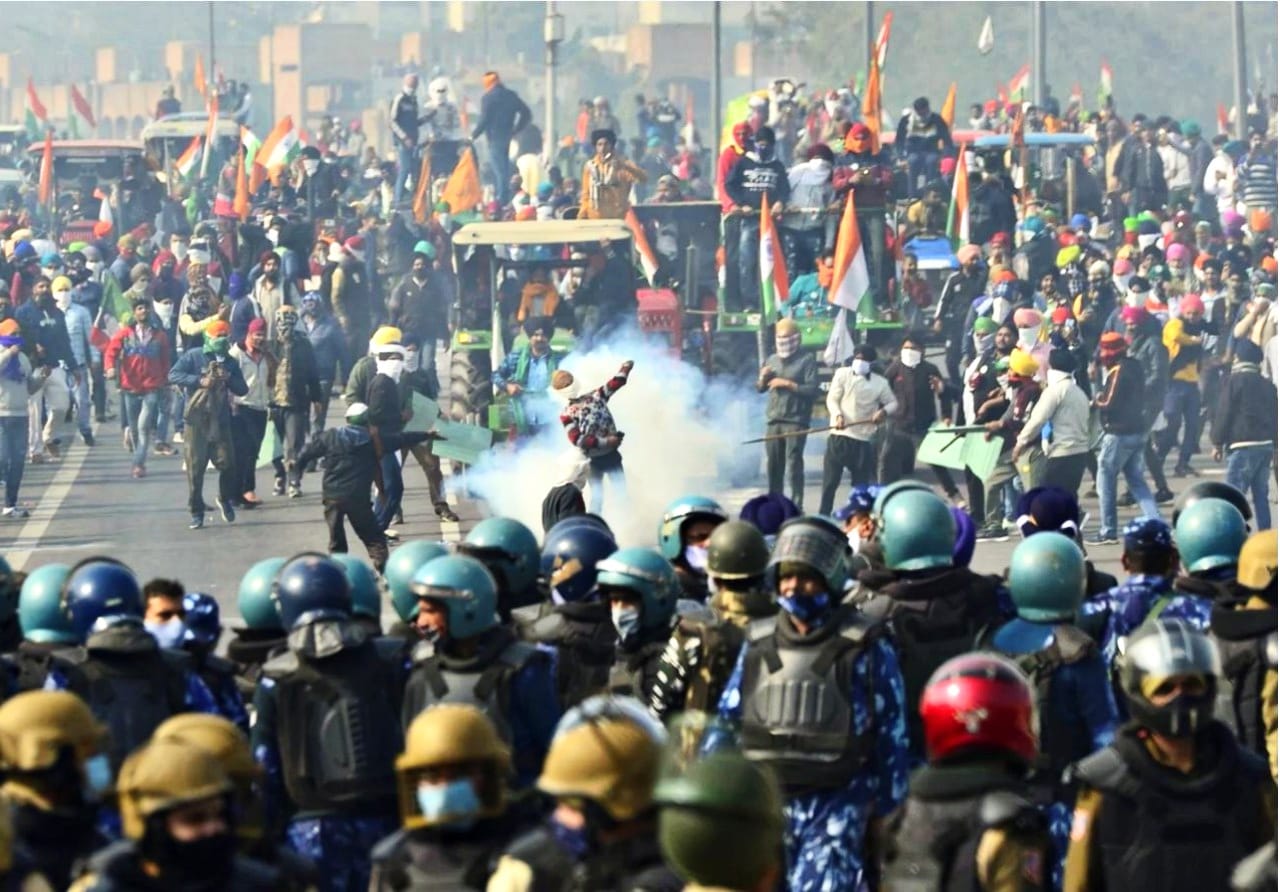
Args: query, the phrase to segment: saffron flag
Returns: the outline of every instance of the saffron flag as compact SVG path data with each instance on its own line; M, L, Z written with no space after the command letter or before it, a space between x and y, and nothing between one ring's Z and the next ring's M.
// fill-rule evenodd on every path
M52 198L53 184L52 168L53 164L52 141L52 130L46 130L44 146L39 174L38 189L38 199L41 206L48 206Z
M863 95L862 110L863 122L871 132L871 146L870 150L873 154L881 151L881 137L882 115L880 77L880 71L878 63L873 59L870 65L866 88Z
M860 312L865 298L870 295L871 282L865 253L862 243L856 213L854 190L849 189L837 236L833 268L832 284L828 294L828 302L851 312Z
M202 56L198 54L195 60L193 74L194 85L200 96L208 102L209 101L207 77L205 71Z
M789 289L787 269L766 194L762 195L759 252L759 268L761 284L761 295L765 324L772 324L777 317L777 305L789 299Z
M958 148L958 152L946 229L946 233L956 248L970 243L969 190L966 151L968 146L961 144Z
M1216 112L1217 132L1222 135L1230 135L1230 117L1226 106L1222 103L1218 103Z
M70 87L70 128L73 139L87 139L92 137L96 128L96 120L91 107L89 103L79 91L74 83Z
M250 212L249 192L246 168L245 151L242 149L237 151L237 162L236 181L233 208L236 216L243 222L248 219ZM246 128L242 128L242 139Z
M633 238L645 277L652 288L658 268L656 256L647 238L644 228L639 221L633 209L628 209L625 218L625 222L633 234Z
M1008 89L1010 99L1014 101L1026 100L1030 85L1030 63L1023 65L1010 81Z
M979 35L977 47L980 54L985 55L989 54L994 48L995 38L992 19L989 14L985 19Z
M1010 136L1010 146L1013 148L1025 146L1025 109L1020 103L1017 107L1014 119L1011 125Z
M285 115L276 124L257 149L250 178L249 187L251 193L256 193L268 176L274 181L282 167L289 163L300 150L297 133L290 115Z
M953 81L950 85L939 114L946 124L949 129L954 128L954 123L957 93L957 83Z
M46 107L41 103L35 89L33 81L29 76L27 86L24 112L25 126L30 140L35 140L40 136L42 131L48 127L48 115Z
M412 210L415 220L421 225L425 225L431 217L430 191L431 171L429 151L423 151L421 163L416 182L412 205Z
M483 198L483 194L473 149L468 147L462 153L441 194L441 200L447 203L452 214L473 211Z
M189 181L195 172L202 153L202 136L196 135L175 162L175 166L179 175L184 179Z
M877 66L882 72L887 60L887 53L891 28L893 20L893 11L888 11L885 15L875 43L875 57Z
M1107 98L1113 95L1113 72L1111 67L1105 59L1101 63L1098 96L1098 105L1100 109L1105 107Z

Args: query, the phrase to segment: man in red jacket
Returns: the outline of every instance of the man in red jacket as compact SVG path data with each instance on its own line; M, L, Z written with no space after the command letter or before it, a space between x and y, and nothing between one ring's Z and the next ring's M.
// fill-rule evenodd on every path
M736 165L740 162L748 149L752 134L751 125L745 121L737 124L732 128L732 142L721 151L717 164L715 187L715 196L721 205L723 218L725 291L731 298L731 303L736 303L739 290L739 274L738 247L740 239L741 217L734 213L736 206L726 189L726 181Z
M108 345L104 355L104 370L108 380L119 374L119 386L124 395L128 424L124 437L125 449L133 451L132 474L137 480L145 477L146 458L158 418L160 396L167 386L170 363L170 346L164 330L151 324L150 300L138 297L132 304L133 321L119 330Z

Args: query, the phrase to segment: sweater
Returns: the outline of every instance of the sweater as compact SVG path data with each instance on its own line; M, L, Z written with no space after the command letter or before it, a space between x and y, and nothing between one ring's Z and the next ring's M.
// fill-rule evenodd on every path
M247 393L234 399L236 405L265 412L268 408L271 399L274 361L273 357L265 351L261 352L255 360L244 348L237 344L231 347L230 355L238 365L247 386Z
M845 426L831 432L831 436L840 436L862 441L870 441L876 429L869 419L880 409L891 415L898 411L898 404L886 379L873 373L865 377L857 374L850 367L842 367L835 370L826 399L826 405L832 421L843 419Z
M571 400L559 418L571 443L589 457L596 457L614 451L614 447L605 444L608 438L619 434L615 421L608 407L608 400L628 382L628 370L621 370L601 386L585 395Z
M798 389L783 388L769 389L768 380L757 381L757 388L759 392L769 391L765 417L768 423L787 423L807 426L810 421L813 405L819 394L817 363L811 351L798 347L795 352L785 359L775 353L766 360L765 366L774 377L794 381Z
M296 459L302 466L320 458L325 459L322 483L322 498L326 501L345 501L364 500L366 504L375 478L379 454L370 431L365 427L347 424L341 427L326 429L309 442ZM380 433L378 438L383 453L414 445L429 438L427 433L410 433L404 434Z
M120 387L123 391L136 394L148 393L167 386L171 362L169 341L164 332L156 328L150 328L150 335L145 344L139 338L136 325L122 326L108 344L104 356L104 370L108 372L118 369Z
M39 391L44 382L44 378L32 378L32 363L19 347L13 348L0 348L0 366L5 365L15 355L21 371L20 377L15 379L0 373L0 418L28 417L29 396Z
M1060 458L1087 452L1089 448L1089 402L1070 372L1050 371L1048 383L1017 438L1017 445L1024 448L1041 439L1045 424L1052 424L1052 438L1045 449L1045 458Z
M1146 431L1141 410L1144 397L1143 371L1136 359L1124 356L1114 365L1105 369L1103 392L1098 398L1096 404L1099 409L1104 430L1109 434L1120 435L1142 434Z
M1219 397L1212 420L1210 439L1215 446L1230 448L1247 445L1275 444L1277 435L1277 389L1274 383L1263 378L1257 365L1250 363L1236 363Z

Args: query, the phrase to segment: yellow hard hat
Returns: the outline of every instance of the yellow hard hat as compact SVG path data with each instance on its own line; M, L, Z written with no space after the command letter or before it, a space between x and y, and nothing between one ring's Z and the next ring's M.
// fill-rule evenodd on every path
M192 744L176 740L155 740L134 751L122 765L117 782L117 791L124 834L128 839L139 840L144 836L146 821L150 816L184 805L230 794L234 789L232 783L215 756Z
M396 760L397 785L402 823L405 829L415 829L433 825L421 813L416 798L419 774L424 770L435 767L479 764L483 765L484 781L477 793L481 803L480 815L487 817L501 814L506 808L506 783L511 763L510 753L490 719L476 707L462 704L442 704L424 710L411 723L406 734L405 750Z
M1237 573L1237 581L1243 587L1258 591L1262 591L1275 584L1277 575L1277 559L1278 543L1277 530L1270 529L1252 534L1245 542L1239 553Z
M651 808L663 744L643 725L625 714L624 715L584 716L580 722L568 727L563 720L546 758L537 788L557 798L580 797L596 803L614 819L619 821L632 819Z
M399 328L387 325L379 327L374 333L371 339L371 344L375 346L384 346L390 344L399 344L403 336L402 332Z

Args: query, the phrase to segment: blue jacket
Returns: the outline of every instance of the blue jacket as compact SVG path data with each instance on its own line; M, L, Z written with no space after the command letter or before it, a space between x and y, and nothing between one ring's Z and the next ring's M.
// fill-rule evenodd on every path
M491 151L506 153L511 137L522 130L532 119L531 111L525 102L515 93L503 84L499 83L484 94L481 101L481 115L471 135L472 141L483 135L487 136Z
M64 315L53 303L50 296L45 307L31 299L24 303L14 312L14 319L18 322L28 355L34 367L55 366L61 362L69 368L74 366L75 362L69 341ZM36 345L43 347L43 353L40 357L36 355Z
M205 373L211 360L210 354L205 354L202 347L195 347L185 351L169 372L169 384L181 386L189 396L200 388L200 380ZM226 359L223 363L229 374L227 385L229 393L236 396L245 396L248 392L248 387L238 364Z
M92 326L92 320L87 309L73 302L64 313L66 326L71 352L74 360L71 364L71 368L81 368L89 364L91 357L90 330Z
M1123 583L1097 597L1089 599L1082 607L1081 614L1086 617L1102 613L1106 618L1101 644L1102 654L1108 665L1113 666L1117 657L1120 639L1126 638L1148 618L1161 598L1166 599L1164 606L1156 615L1165 618L1184 619L1200 630L1207 630L1212 604L1208 599L1175 592L1169 577L1139 574L1130 577Z
M332 382L335 372L335 367L341 363L346 352L346 341L342 331L332 314L327 313L315 319L313 326L308 330L304 324L300 324L299 328L308 338L311 344L319 377L324 386Z

